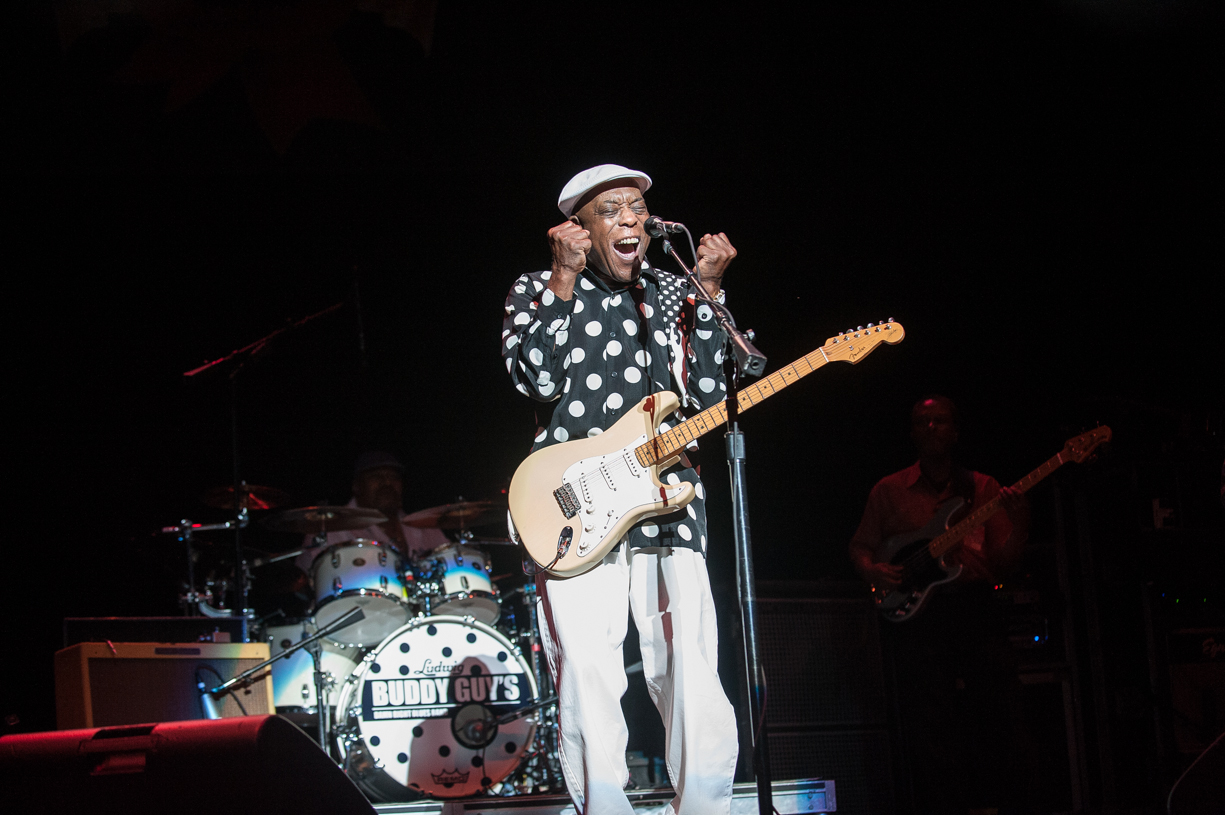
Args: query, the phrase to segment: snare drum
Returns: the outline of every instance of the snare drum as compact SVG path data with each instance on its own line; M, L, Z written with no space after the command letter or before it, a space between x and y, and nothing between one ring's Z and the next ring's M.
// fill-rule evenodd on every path
M330 637L340 644L373 646L407 622L409 615L406 589L401 578L402 564L397 554L381 542L364 539L355 539L330 546L317 557L312 566L312 578L315 595L314 619L317 626L324 627L355 607L361 608L365 615L363 620L345 627Z
M537 691L534 675L518 650L496 630L475 620L436 616L420 618L399 630L369 653L339 692L335 716L337 739L346 772L371 799L382 801L412 800L428 794L440 798L455 798L481 793L508 776L520 763L536 735L538 713L530 713L500 725L492 720L535 702Z
M274 703L278 713L316 712L317 698L314 677L314 664L308 648L301 648L285 659L279 659L271 665ZM358 648L335 645L324 640L321 655L321 660L326 690L337 687L350 676L357 666L360 655ZM266 638L273 658L318 630L306 620L266 627ZM329 693L329 701L335 701L335 693Z
M459 544L447 544L437 548L413 564L418 590L426 592L430 604L429 613L437 615L469 616L488 625L495 623L500 615L500 600L498 590L489 577L490 565L484 553L477 549Z

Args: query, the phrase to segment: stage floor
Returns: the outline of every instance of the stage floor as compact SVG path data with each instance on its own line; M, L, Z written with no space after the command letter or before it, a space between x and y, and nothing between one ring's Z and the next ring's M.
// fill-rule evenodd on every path
M374 808L381 815L509 815L573 815L574 809L568 797L563 795L540 795L499 798L468 799L448 802L433 800L408 803L376 804ZM796 813L823 813L836 811L835 783L831 780L802 779L773 782L771 786L774 809L781 815L792 815ZM661 811L674 795L672 789L627 791L635 812L645 815ZM735 784L732 815L757 815L758 809L755 783Z

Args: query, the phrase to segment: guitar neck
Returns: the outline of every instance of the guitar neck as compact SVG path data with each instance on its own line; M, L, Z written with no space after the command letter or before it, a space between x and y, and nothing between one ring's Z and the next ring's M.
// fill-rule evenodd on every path
M968 515L958 523L936 538L928 544L928 551L933 558L938 559L960 544L967 535L994 515L1002 506L1000 497L997 496ZM1065 463L1062 451L1012 485L1014 489L1025 493Z
M658 434L635 450L636 457L643 466L656 465L680 453L687 445L726 422L727 414L725 402L720 402L665 432ZM740 390L737 399L739 409L741 413L825 365L830 361L823 348L818 348L800 359L757 382Z

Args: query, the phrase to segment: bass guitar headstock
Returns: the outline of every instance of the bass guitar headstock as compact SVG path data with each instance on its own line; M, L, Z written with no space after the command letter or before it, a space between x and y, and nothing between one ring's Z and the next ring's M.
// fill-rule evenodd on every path
M902 325L890 319L886 322L878 324L868 323L867 327L860 326L856 329L850 329L834 337L829 338L821 348L829 361L845 361L855 364L865 357L881 344L896 344L904 338L905 334Z
M1109 441L1113 434L1109 427L1103 425L1069 440L1065 444L1062 452L1064 461L1070 460L1078 463L1082 463L1091 456L1098 446Z

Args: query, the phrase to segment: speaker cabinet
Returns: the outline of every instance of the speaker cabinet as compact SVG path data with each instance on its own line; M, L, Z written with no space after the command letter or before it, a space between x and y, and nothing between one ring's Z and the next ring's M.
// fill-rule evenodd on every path
M877 618L870 601L854 599L764 599L758 601L762 657L767 673L769 699L766 714L766 726L792 728L885 726L887 706Z
M194 815L292 813L332 813L336 815L374 815L374 810L349 778L300 729L277 716L255 716L216 721L191 721L16 735L0 738L0 783L5 811L27 815L73 815L84 812L119 812L128 815Z
M1196 755L1205 750L1225 729L1225 629L1221 628L1175 629L1167 634L1167 649L1169 664L1169 685L1175 746L1180 753Z
M65 729L204 719L197 684L200 680L213 687L270 657L268 643L227 644L105 643L80 643L55 653L57 728ZM221 717L274 714L271 673L267 668L250 683L218 700Z
M758 601L759 632L768 692L765 720L773 778L822 778L835 780L841 810L876 815L894 812L893 752L877 617L870 599L762 599Z

